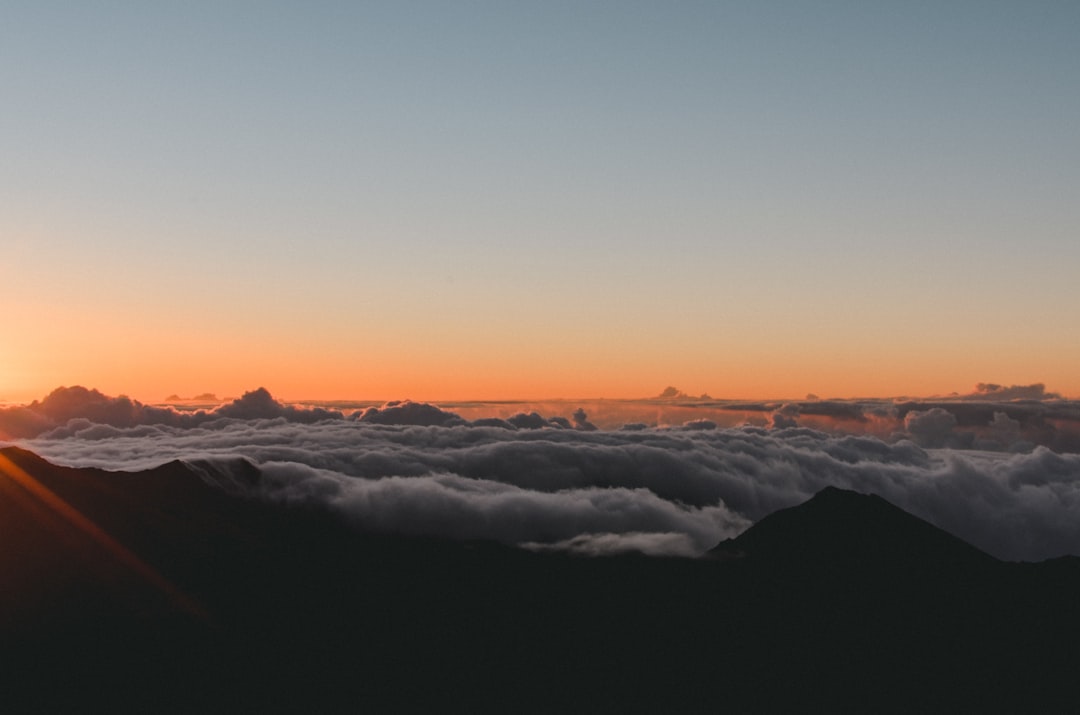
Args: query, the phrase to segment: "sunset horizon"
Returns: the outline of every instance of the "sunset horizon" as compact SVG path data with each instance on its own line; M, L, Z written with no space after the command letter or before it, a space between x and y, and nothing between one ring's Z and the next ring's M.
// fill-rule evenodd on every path
M517 0L190 0L180 3L31 0L0 7L0 653L0 712L510 713L1065 712L1076 709L1080 643L1080 1L872 2L825 0Z
M209 403L232 401L247 393L261 389L286 403L311 404L342 402L383 403L393 401L410 401L435 403L532 403L588 401L649 401L654 400L728 402L764 401L772 403L823 400L853 401L868 400L920 400L961 398L977 395L984 386L1012 390L1036 387L1044 388L1044 394L1036 399L1076 400L1080 398L1039 382L1019 384L980 382L970 383L965 389L931 392L902 391L834 393L810 390L801 393L765 392L726 393L712 390L683 390L672 383L656 383L660 388L651 391L644 389L598 394L519 393L461 392L426 393L406 388L394 393L376 389L366 393L326 391L320 392L298 390L292 393L275 389L273 384L249 384L235 389L145 390L141 393L127 390L102 388L95 384L73 382L39 390L11 390L0 394L0 404L25 405L43 399L55 391L70 388L82 388L115 397L125 397L150 405L192 402Z
M770 8L711 3L528 7L375 4L363 7L275 2L257 11L199 3L187 8L92 8L61 1L12 11L0 53L11 109L4 131L2 246L0 396L12 403L36 399L58 386L78 384L151 402L175 393L235 395L261 385L287 400L636 398L670 385L731 400L950 394L984 381L1020 385L1041 382L1063 395L1080 396L1080 299L1076 290L1080 100L1073 88L1080 64L1071 33L1077 11L1067 4L895 8L782 3Z

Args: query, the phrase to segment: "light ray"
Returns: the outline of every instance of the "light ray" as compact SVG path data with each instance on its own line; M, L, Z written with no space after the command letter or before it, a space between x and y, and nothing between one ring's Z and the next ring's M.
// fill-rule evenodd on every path
M54 514L58 516L110 553L114 558L164 594L180 610L202 619L207 618L207 614L201 606L133 552L72 506L5 455L0 452L0 474L16 484Z

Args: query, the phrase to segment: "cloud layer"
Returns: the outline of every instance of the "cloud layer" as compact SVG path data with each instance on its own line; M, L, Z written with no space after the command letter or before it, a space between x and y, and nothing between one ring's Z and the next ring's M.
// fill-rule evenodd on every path
M873 435L891 443L908 439L924 447L1029 453L1036 446L1046 446L1057 452L1080 452L1080 402L1061 399L1040 384L1008 387L980 383L973 394L933 400L808 400L782 403L667 399L531 403L461 403L447 407L405 400L345 410L339 405L299 406L280 403L261 387L215 408L195 410L146 405L122 396L113 398L82 387L59 388L33 404L0 408L0 440L71 434L93 425L123 428L139 426L222 427L230 420L280 419L298 424L350 420L381 425L500 427L509 430L572 429L582 431L665 427L703 430L754 425L776 430L805 427L836 435Z
M437 408L397 402L352 418L278 406L259 397L227 416L219 409L182 425L163 422L111 426L78 417L23 445L58 463L139 470L177 457L198 464L213 481L276 500L324 505L351 518L361 529L496 540L541 549L556 548L591 554L631 551L673 555L698 554L777 509L799 504L827 485L872 492L1002 558L1036 560L1080 551L1080 455L1060 454L1038 446L1025 454L923 447L908 439L884 440L870 436L837 435L804 428L722 428L703 420L687 428L608 430L567 429L542 418L537 429L518 429L511 423L473 424ZM907 427L924 442L946 443L957 425L932 409L906 414ZM1006 435L1016 432L1017 422L1003 413L990 427ZM254 483L245 474L254 463L263 477ZM803 413L788 409L783 415L797 420ZM589 420L582 414L573 418L579 427Z

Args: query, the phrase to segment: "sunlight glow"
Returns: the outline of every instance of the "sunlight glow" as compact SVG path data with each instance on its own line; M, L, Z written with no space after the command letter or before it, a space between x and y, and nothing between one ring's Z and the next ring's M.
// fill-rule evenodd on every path
M205 611L192 599L178 589L155 569L44 485L4 455L0 453L0 475L20 487L37 501L37 505L46 507L52 514L61 518L107 551L117 560L167 596L180 610L201 618L207 617Z

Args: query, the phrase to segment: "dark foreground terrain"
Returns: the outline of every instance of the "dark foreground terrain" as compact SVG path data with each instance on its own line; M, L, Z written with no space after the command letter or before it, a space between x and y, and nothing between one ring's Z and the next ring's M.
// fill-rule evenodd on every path
M242 499L212 485L213 467L175 462L137 474L58 468L21 449L0 449L0 712L775 712L1075 712L1080 705L1080 558L1024 565L1000 562L878 498L828 488L800 507L777 512L701 559L587 558L533 553L489 543L462 543L364 534L323 513ZM256 484L260 473L251 466L244 476Z

